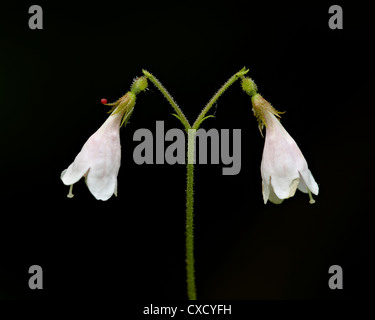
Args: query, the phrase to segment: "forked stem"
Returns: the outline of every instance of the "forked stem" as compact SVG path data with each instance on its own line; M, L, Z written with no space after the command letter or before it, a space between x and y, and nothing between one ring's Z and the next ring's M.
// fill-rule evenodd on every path
M192 128L187 119L173 98L161 83L152 74L145 70L143 70L144 75L158 88L174 109L178 118L184 126L188 134L187 161L187 177L186 200L186 261L187 283L187 292L189 300L197 300L195 277L194 241L194 165L195 143L195 135L197 130L204 119L207 118L206 115L213 105L224 92L230 86L237 80L245 75L249 71L243 68L229 79L216 93L211 99L202 111L194 123Z

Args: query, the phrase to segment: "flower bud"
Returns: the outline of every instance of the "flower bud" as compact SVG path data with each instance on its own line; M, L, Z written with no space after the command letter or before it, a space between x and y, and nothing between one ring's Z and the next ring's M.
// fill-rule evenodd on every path
M257 93L257 87L253 80L251 78L243 77L242 80L241 84L244 91L252 97L253 96Z
M131 92L135 94L136 95L142 91L143 91L147 88L148 84L147 79L145 76L141 76L143 77L136 78L133 83L131 87Z

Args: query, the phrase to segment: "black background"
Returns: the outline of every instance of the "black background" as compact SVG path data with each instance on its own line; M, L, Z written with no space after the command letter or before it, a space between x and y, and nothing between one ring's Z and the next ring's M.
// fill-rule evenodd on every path
M242 129L242 168L237 176L222 176L222 165L195 165L195 202L196 278L199 299L338 299L369 298L374 285L372 260L374 240L373 231L373 125L372 32L371 13L360 3L261 3L231 1L224 4L188 3L171 5L121 2L123 3L28 2L2 6L0 66L0 137L1 163L0 266L0 298L44 299L53 298L130 298L140 301L186 299L184 238L185 218L185 167L181 165L136 165L133 160L133 133L140 128L147 128L155 133L155 121L163 120L166 128L182 128L169 104L151 83L148 91L139 95L135 111L127 127L121 130L122 160L119 176L119 196L105 202L94 200L82 180L74 186L74 199L66 198L68 189L60 180L60 172L68 167L87 139L105 120L107 108L100 104L101 97L114 101L128 91L134 77L142 75L142 68L150 71L167 87L191 123L218 88L233 74L246 65L261 94L279 110L286 111L281 122L299 145L320 188L315 205L309 205L307 195L300 192L280 205L262 204L260 165L264 142L251 111L251 100L236 83L222 96L211 112L216 118L204 121L202 128ZM344 11L344 30L330 30L328 8L333 4L341 4ZM44 290L28 289L28 267L40 264L44 273ZM344 270L344 290L330 290L328 268L336 263ZM43 30L30 30L28 8L33 4L42 5L44 17Z

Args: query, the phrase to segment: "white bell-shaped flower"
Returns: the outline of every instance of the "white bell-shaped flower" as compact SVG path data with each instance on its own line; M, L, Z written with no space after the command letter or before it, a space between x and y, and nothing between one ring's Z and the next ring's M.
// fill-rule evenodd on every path
M309 194L310 199L310 203L314 203L311 193L318 195L319 188L309 169L306 161L302 153L294 140L284 128L276 117L279 113L262 97L256 93L252 98L253 110L259 122L260 130L265 123L266 129L266 134L262 160L261 164L262 186L263 198L265 204L269 200L275 204L279 204L285 199L292 197L296 193L297 188L301 191Z
M121 158L121 151L119 131L121 125L121 121L126 114L130 114L135 103L135 95L130 92L113 104L115 107L112 113L103 124L86 142L72 164L65 170L61 174L61 179L65 185L70 185L68 197L73 197L72 190L72 186L84 176L88 188L97 200L108 200L114 193L117 197L117 178L120 166Z

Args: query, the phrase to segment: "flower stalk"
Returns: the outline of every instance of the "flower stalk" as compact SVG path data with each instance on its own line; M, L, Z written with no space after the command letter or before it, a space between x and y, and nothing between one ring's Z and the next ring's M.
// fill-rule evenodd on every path
M191 125L173 98L161 83L152 74L145 70L143 70L144 75L157 87L176 112L175 116L180 120L188 134L187 159L187 175L186 198L186 241L185 245L186 251L187 292L189 300L197 300L195 273L194 244L194 165L195 143L195 137L196 131L204 120L213 116L205 116L219 98L233 83L246 74L249 70L243 68L229 79L216 93L209 101L205 107L201 112L192 126Z
M156 86L171 105L176 112L177 113L177 117L182 123L186 130L190 129L191 127L188 120L187 119L180 108L177 104L173 98L166 89L160 82L159 80L155 78L152 74L145 70L142 70L145 76Z

